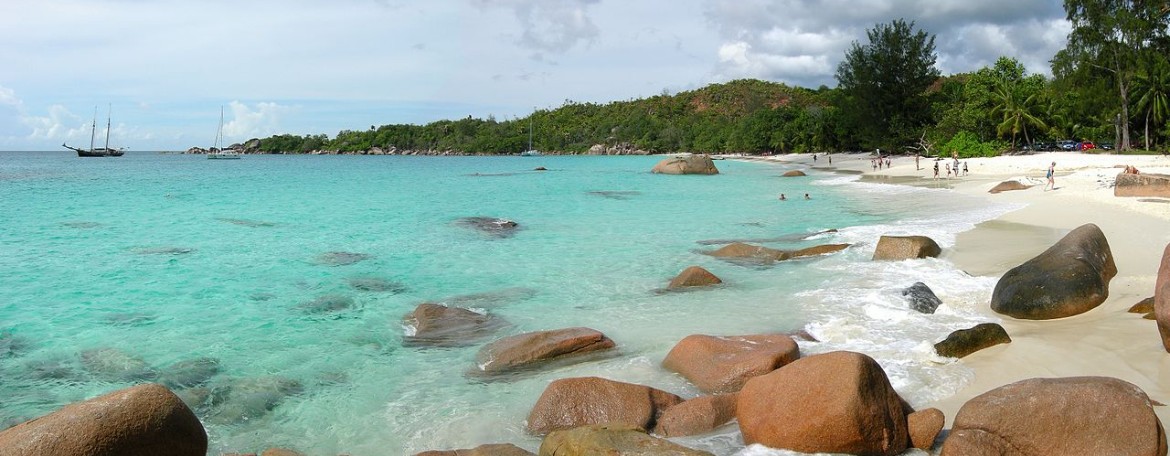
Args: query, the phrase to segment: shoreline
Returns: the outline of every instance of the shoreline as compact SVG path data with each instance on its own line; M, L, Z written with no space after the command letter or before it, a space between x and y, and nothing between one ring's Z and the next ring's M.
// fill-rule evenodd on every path
M992 389L1024 379L1042 377L1106 376L1118 378L1139 386L1155 401L1170 404L1170 383L1162 380L1170 371L1170 358L1162 347L1156 323L1126 310L1152 293L1163 250L1170 241L1170 199L1113 197L1112 182L1123 166L1133 165L1143 172L1170 174L1170 158L1159 155L1102 155L1064 152L968 159L969 175L933 180L933 159L920 159L921 169L916 169L913 157L893 156L891 167L873 171L867 154L835 154L833 168L827 168L823 154L815 164L808 153L768 159L792 165L845 174L860 174L866 182L940 188L997 202L1017 203L1022 206L956 235L955 244L938 257L975 276L997 277L1044 251L1071 230L1088 222L1098 225L1107 237L1119 274L1110 281L1108 300L1089 312L1066 318L1042 321L1021 320L995 313L984 303L979 312L999 321L1014 341L974 353L958 361L975 372L974 378L953 396L926 405L944 411L948 430L961 406L970 399ZM1016 180L1036 186L1024 190L990 194L988 190L1005 180ZM1055 190L1043 191L1046 165L1056 161ZM1170 407L1155 407L1156 413L1164 423L1170 422Z

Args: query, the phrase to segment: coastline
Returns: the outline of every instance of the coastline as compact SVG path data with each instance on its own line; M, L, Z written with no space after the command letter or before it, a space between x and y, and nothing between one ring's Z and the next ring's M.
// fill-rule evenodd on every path
M1018 203L1021 207L956 235L955 245L938 257L973 275L999 278L1009 269L1044 251L1070 230L1087 223L1097 224L1107 237L1119 274L1111 280L1108 299L1092 311L1072 317L1043 321L1020 320L994 313L985 303L979 311L1000 322L1014 341L974 353L958 361L975 372L974 378L954 395L927 405L944 411L948 430L961 406L968 400L994 388L1028 378L1045 377L1102 376L1119 378L1139 386L1155 401L1170 404L1170 385L1160 379L1170 374L1170 358L1162 347L1156 323L1126 309L1152 294L1163 250L1170 241L1170 199L1113 197L1112 180L1128 164L1144 172L1170 174L1170 157L1158 155L1130 156L1057 152L1028 155L965 159L971 172L966 176L933 180L933 159L920 159L921 170L916 169L913 157L893 157L891 167L873 171L869 154L834 154L833 167L828 167L823 154L815 164L809 153L770 158L791 165L815 166L818 170L857 174L869 182L947 188L957 193L984 198L989 202ZM1017 180L1034 186L1025 190L991 194L987 191L1004 180ZM1045 166L1056 161L1055 190L1043 191ZM1163 423L1170 421L1170 407L1154 408Z

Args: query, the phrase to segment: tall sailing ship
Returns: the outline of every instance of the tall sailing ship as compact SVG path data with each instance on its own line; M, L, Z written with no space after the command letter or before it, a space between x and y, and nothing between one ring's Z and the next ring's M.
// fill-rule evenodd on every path
M109 138L111 127L111 123L110 114L113 112L108 112L106 133L105 146L100 148L95 148L94 145L96 133L96 108L95 106L94 117L91 127L91 141L89 149L85 149L69 146L65 143L62 144L63 147L77 152L79 157L121 157L124 153L122 148L116 149L109 148Z

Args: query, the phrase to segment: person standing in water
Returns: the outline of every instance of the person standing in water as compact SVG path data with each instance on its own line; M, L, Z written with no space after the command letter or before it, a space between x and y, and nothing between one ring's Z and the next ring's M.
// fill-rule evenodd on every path
M1052 190L1055 190L1054 176L1054 172L1055 162L1052 162L1048 168L1046 173L1047 183L1045 187L1044 186L1044 191L1047 191L1051 187Z

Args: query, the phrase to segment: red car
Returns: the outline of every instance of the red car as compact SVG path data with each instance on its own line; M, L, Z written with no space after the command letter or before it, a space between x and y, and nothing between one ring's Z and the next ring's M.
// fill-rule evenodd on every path
M1095 149L1097 148L1095 144L1093 142L1089 141L1085 141L1085 142L1080 143L1078 149L1082 151L1086 151L1090 150Z

